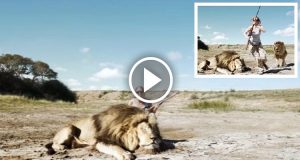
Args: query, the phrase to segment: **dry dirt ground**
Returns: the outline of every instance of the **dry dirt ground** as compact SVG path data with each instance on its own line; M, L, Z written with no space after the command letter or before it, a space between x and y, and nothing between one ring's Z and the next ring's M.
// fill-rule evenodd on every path
M237 73L240 75L258 75L258 71L255 60L251 53L250 52L245 50L245 45L229 45L222 44L218 45L209 45L209 51L201 50L198 51L198 64L203 61L218 54L222 53L222 51L228 50L232 50L237 52L245 61L246 66L251 68L251 70L243 73ZM288 54L286 58L286 64L290 66L281 70L276 67L277 63L273 52L273 46L271 45L265 45L263 46L265 50L267 53L267 62L266 62L270 69L270 73L266 73L263 75L293 75L295 74L294 65L295 61L294 56L295 55L294 50L294 45L286 45L286 47ZM205 75L214 74L212 70L208 70L203 73L197 73L200 75ZM217 72L216 72L215 74L222 74Z
M175 144L175 149L171 149L156 155L150 155L138 153L136 159L143 160L149 159L158 160L166 159L191 160L201 159L230 160L254 160L259 159L263 160L276 159L293 160L300 159L300 89L292 90L258 91L249 91L197 92L182 91L161 107L157 115L160 128L164 139ZM112 92L108 91L104 92L92 91L94 92L78 92L79 100L79 104L73 104L61 102L35 101L13 96L0 96L0 159L92 159L113 159L112 157L98 152L90 148L85 148L69 150L50 156L46 154L45 144L51 141L56 131L72 121L97 113L112 104L126 103L131 95L127 92ZM214 101L230 103L232 107L228 110L224 111L217 108L203 109L192 109L188 106L193 102L204 102L208 103Z

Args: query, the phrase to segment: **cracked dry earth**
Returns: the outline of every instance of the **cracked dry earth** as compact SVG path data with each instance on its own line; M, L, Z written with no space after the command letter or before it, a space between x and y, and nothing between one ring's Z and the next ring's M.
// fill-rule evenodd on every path
M286 160L300 160L300 111L274 111L268 106L277 100L265 102L266 98L256 100L257 103L264 101L260 106L268 109L260 111L247 111L235 110L227 112L197 111L199 110L189 109L185 107L191 100L182 96L183 92L170 102L165 103L157 115L159 124L163 138L175 145L175 149L171 149L156 155L150 155L137 152L137 160L196 160L200 159L215 160L267 160L271 159ZM105 108L99 108L100 104L104 106L108 106L107 101L100 101L91 103L85 102L84 104L74 105L67 107L60 107L58 103L50 106L41 106L37 107L32 110L20 109L20 108L10 111L1 110L0 115L0 160L13 159L17 160L24 159L75 159L79 160L86 159L90 160L103 159L113 159L113 157L98 152L91 148L82 148L69 150L55 154L50 156L45 153L44 145L52 139L55 132L66 124L70 122L96 113ZM289 102L289 106L297 106L299 102ZM126 102L124 101L109 101L113 104ZM277 101L279 105L282 102Z

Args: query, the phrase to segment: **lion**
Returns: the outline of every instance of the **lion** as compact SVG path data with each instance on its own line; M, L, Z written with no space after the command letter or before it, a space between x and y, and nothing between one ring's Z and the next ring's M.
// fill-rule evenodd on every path
M198 71L203 72L206 70L213 69L214 73L217 71L224 74L232 74L244 72L248 69L247 68L244 61L239 55L239 54L234 51L223 51L223 52L202 62L198 64Z
M276 43L275 41L273 48L276 60L277 60L277 67L284 67L286 64L285 60L287 55L286 47L285 46L284 42L278 41Z
M139 108L130 106L123 104L112 106L108 108L108 109L90 117L86 118L71 124L61 129L53 138L53 142L46 145L49 154L53 154L58 151L67 149L91 146L100 152L102 152L113 156L119 160L128 160L135 159L133 152L138 149L144 150L148 153L157 153L160 151L161 137L155 115L152 113L147 113L143 110Z

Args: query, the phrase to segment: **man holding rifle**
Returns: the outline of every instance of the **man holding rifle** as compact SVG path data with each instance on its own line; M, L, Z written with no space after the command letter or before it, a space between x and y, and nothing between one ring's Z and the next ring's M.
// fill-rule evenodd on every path
M154 104L148 103L143 102L138 99L135 97L131 99L128 103L129 107L130 106L141 108L145 110L147 112L152 113L156 113L159 107L165 102L173 97L177 94L178 94L178 92L174 92L174 93L170 95L164 100ZM145 97L144 88L141 86L137 86L139 87L135 88L135 91L139 96L144 97Z
M249 44L252 46L250 50L251 54L255 57L257 64L261 73L262 71L263 73L264 69L268 70L268 66L266 64L267 59L266 56L266 52L263 48L260 37L261 33L266 31L265 30L264 28L261 24L261 20L258 18L260 17L254 16L256 17L252 18L252 25L247 28L244 34L248 39L246 49L248 49Z
M131 99L128 103L129 106L132 106L144 109L146 111L152 112L156 112L156 108L159 106L155 105L154 105L150 103L146 103L141 101L138 99L134 97L134 98ZM139 87L135 88L135 92L140 96L143 97L145 97L144 88L141 86L137 86Z

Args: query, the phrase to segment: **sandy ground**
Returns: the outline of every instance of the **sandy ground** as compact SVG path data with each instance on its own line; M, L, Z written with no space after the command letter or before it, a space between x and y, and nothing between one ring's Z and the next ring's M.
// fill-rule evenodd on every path
M259 159L263 160L270 159L280 159L293 160L300 159L300 96L300 90L286 90L288 91L229 92L182 92L169 101L164 104L157 115L163 138L167 141L171 142L175 145L175 149L171 149L156 155L149 155L137 153L137 159L141 160L152 159L156 160L169 159L211 159L222 160ZM103 92L79 92L79 104L41 102L37 104L25 103L21 104L14 100L16 105L3 103L7 97L0 96L0 159L102 159L113 159L112 157L98 152L90 148L84 148L69 150L50 156L45 153L44 145L49 142L57 130L71 121L94 114L104 109L111 104L126 103L130 95L126 93L112 92L103 94ZM186 106L194 101L199 101L221 99L229 96L229 101L233 103L236 107L229 112L191 109ZM197 99L195 98L191 99L191 95L197 95Z
M250 68L251 68L251 70L243 73L238 73L236 74L243 75L258 75L258 69L256 65L255 59L250 52L245 50L245 45L231 45L222 44L218 45L209 45L209 51L201 50L198 51L198 64L203 61L218 54L222 53L222 51L228 50L232 50L237 52L245 61L246 66ZM263 45L264 48L267 53L267 60L266 64L268 65L270 69L270 73L266 73L263 75L293 75L295 74L294 65L295 61L294 60L295 53L294 52L294 45L286 45L286 47L288 54L286 58L286 64L290 66L287 68L283 68L282 70L277 68L277 63L273 52L272 45ZM199 73L199 75L207 75L214 74L212 70L208 70L203 73ZM222 74L217 72L216 72L215 74Z

